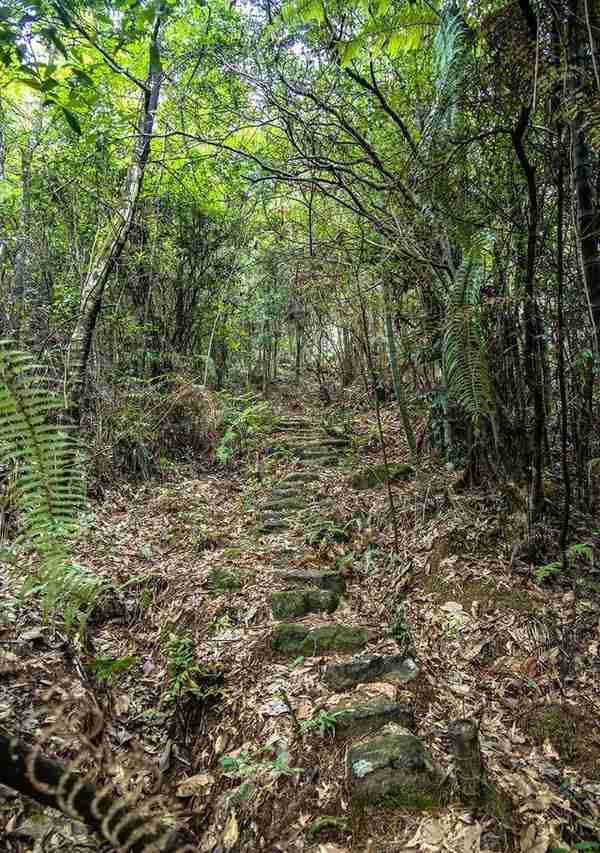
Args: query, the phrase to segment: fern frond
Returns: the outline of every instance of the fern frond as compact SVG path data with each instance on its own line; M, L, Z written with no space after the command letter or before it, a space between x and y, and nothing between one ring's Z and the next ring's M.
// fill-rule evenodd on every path
M461 264L456 274L450 291L442 347L442 361L444 374L449 394L455 401L472 419L475 427L478 427L482 415L489 413L491 402L491 385L486 344L483 337L479 297L480 284L478 276L474 274L474 263L471 256Z
M81 469L81 449L74 436L48 422L49 415L61 406L40 377L37 367L29 354L12 349L10 341L0 341L0 462L16 468L15 492L18 504L23 513L26 534L34 541L62 531L74 525L84 502L84 481Z

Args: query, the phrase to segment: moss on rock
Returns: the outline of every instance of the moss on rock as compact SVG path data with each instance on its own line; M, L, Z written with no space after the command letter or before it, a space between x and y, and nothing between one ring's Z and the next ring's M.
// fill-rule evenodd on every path
M387 480L387 472L385 464L379 464L375 465L369 465L361 469L351 476L350 482L351 486L358 490L373 488L385 484ZM412 465L406 463L401 464L392 464L388 466L389 470L389 480L392 482L411 479L415 474L415 470Z
M362 628L338 624L326 625L315 627L293 623L282 623L274 627L272 635L272 645L275 650L283 654L290 654L312 656L340 651L356 650L364 647L368 641L368 631Z
M239 591L242 587L242 581L239 572L232 569L221 567L214 567L209 571L208 582L212 591L223 593L226 592L234 592Z
M310 613L326 612L330 613L335 610L339 602L339 597L331 591L318 589L300 589L273 593L271 600L271 607L274 618L279 619L299 618Z
M418 737L408 734L393 734L378 737L358 744L347 751L346 769L350 790L356 800L366 802L387 802L399 807L413 809L431 808L441 803L440 775L423 743Z

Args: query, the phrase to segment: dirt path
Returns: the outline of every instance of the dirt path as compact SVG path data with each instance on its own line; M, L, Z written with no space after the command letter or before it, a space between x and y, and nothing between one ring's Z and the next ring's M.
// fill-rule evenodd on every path
M34 738L56 709L42 710L42 692L60 681L73 709L93 700L102 711L101 752L89 759L100 781L110 776L125 791L137 781L146 793L161 790L163 815L180 802L203 850L292 850L351 851L544 849L566 844L567 830L593 837L600 799L597 603L589 593L575 601L569 591L545 591L511 570L503 542L504 518L487 495L448 495L449 474L433 464L423 465L416 478L393 485L402 531L402 554L393 558L385 490L352 491L347 484L358 466L373 461L366 424L357 423L356 436L326 434L314 417L296 413L278 422L260 481L250 472L183 479L110 494L89 519L78 560L110 585L90 620L85 643L72 643L43 623L34 608L23 610L3 628L4 667L0 700L5 725ZM449 784L454 761L446 735L450 721L464 717L478 719L484 757L495 796L475 813L461 802ZM10 850L22 852L47 831L49 849L72 849L80 829L66 826L63 819L9 799L0 802ZM79 744L67 735L52 741L52 749L64 759L76 755ZM387 434L398 461L404 461L389 420Z

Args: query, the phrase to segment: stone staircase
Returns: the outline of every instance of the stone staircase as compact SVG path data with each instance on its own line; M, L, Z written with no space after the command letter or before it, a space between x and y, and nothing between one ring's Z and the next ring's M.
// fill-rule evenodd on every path
M430 803L434 792L439 791L440 775L421 740L413 734L417 726L411 705L386 698L366 699L355 691L362 685L385 682L397 686L404 684L419 676L415 661L400 654L369 653L369 647L381 633L371 628L339 621L336 613L346 594L346 578L341 572L333 570L318 571L292 566L272 569L270 603L274 623L270 639L272 651L280 658L318 657L323 659L322 680L331 694L341 694L345 697L327 711L328 720L334 721L335 737L348 740L345 769L347 786L353 799L370 801L393 797L399 806L406 802L412 807L422 799ZM318 479L321 467L337 464L340 451L349 443L346 437L328 435L304 418L280 420L274 438L278 446L292 451L297 467L271 493L261 506L261 531L270 537L270 545L276 552L280 535L290 536L292 523L308 505L307 486ZM289 554L289 543L286 539L285 546Z

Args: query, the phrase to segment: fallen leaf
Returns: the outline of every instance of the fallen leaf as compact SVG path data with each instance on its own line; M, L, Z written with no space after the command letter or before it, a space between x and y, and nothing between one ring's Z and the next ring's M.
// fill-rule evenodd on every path
M278 699L274 699L262 706L261 713L265 716L273 717L274 716L279 716L283 714L289 713L290 710L288 705L285 701Z
M42 628L38 626L39 627L34 627L25 631L20 635L20 639L26 641L30 641L41 638L44 632Z
M524 830L521 834L520 841L520 848L523 853L546 853L550 838L550 834L549 830L542 826L531 823Z
M224 848L229 851L235 846L239 838L239 830L237 818L234 812L232 812L227 820L222 839Z
M131 697L127 694L123 693L116 697L115 704L115 712L117 716L122 716L126 714L130 707L131 701Z
M482 830L480 824L477 823L467 826L461 831L457 840L462 853L479 853L480 847L481 834Z
M176 789L176 796L183 798L189 797L201 794L207 794L215 781L214 777L209 772L203 772L182 780L178 785Z
M548 737L545 738L543 745L543 753L547 756L554 759L559 759L560 757L552 745Z
M18 656L9 651L4 651L0 653L0 673L5 674L10 674L20 671L21 665Z
M228 740L227 736L221 733L217 738L215 742L214 749L216 755L219 755L224 752L227 746Z

